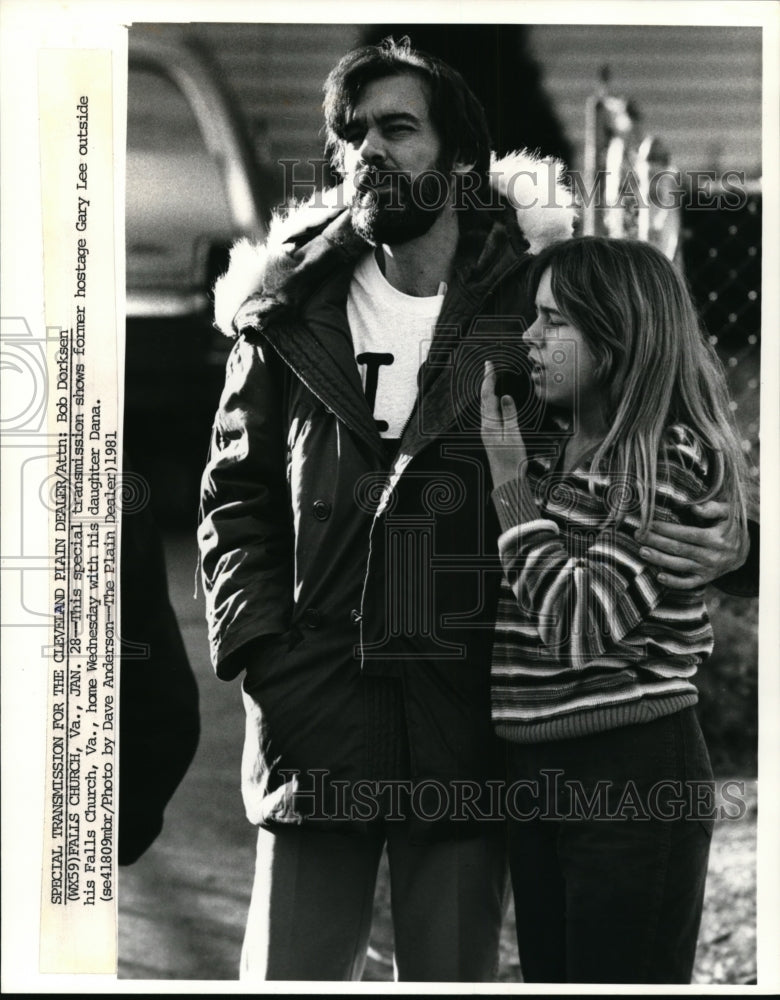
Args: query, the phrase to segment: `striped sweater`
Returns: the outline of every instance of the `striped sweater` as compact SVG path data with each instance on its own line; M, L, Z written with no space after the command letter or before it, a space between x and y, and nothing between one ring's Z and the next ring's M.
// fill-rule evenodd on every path
M671 590L658 583L655 570L641 558L634 534L641 521L637 492L630 482L619 483L589 472L587 461L568 473L555 472L554 457L548 454L529 459L524 476L494 489L493 497L502 531L498 542L505 578L498 606L492 669L492 710L497 734L515 742L537 742L579 736L667 715L697 702L697 691L691 680L698 666L712 651L712 632L701 589L691 591ZM667 429L658 466L655 518L691 524L690 504L703 494L707 480L707 459L689 430L680 424ZM617 503L625 515L618 525L605 523Z

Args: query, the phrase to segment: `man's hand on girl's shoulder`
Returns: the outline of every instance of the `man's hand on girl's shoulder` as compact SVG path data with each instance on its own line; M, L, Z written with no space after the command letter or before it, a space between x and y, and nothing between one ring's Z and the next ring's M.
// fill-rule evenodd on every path
M669 521L653 521L648 531L636 537L643 545L640 553L647 562L661 570L658 576L660 582L674 588L685 590L698 588L742 567L750 551L750 540L740 530L736 520L729 521L729 509L725 503L712 500L694 505L692 509L701 520L711 522L707 527L683 525Z

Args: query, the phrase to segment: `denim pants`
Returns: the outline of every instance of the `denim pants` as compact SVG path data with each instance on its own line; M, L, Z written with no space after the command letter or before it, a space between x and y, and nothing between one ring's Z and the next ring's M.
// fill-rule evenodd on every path
M714 812L712 773L709 758L694 709L689 708L656 720L588 736L539 744L506 743L510 861L521 968L525 982L657 984L689 983L693 967L704 892Z

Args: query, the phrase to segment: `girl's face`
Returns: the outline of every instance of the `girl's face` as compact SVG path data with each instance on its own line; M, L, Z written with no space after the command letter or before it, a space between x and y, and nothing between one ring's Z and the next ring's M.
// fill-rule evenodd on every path
M581 332L559 311L551 290L551 271L549 267L542 275L536 294L537 319L522 336L529 345L529 356L533 365L532 378L536 393L549 404L575 412L578 406L590 406L598 397L594 395L602 390L595 377L596 362Z

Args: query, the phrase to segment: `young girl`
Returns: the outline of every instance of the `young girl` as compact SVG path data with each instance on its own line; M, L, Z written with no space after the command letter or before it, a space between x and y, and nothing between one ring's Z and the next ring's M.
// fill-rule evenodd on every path
M644 243L581 237L546 249L534 261L531 277L538 317L526 334L535 390L560 418L561 436L528 456L511 397L495 397L496 372L488 362L482 389L482 434L493 476L493 499L501 527L499 550L505 576L493 657L493 720L506 749L510 858L522 974L527 982L678 983L691 981L715 808L710 762L693 707L698 698L692 675L712 650L712 633L701 590L668 590L644 558L641 537L653 518L696 524L696 504L714 497L727 499L739 530L745 532L747 478L719 363L703 338L683 279L661 253Z

